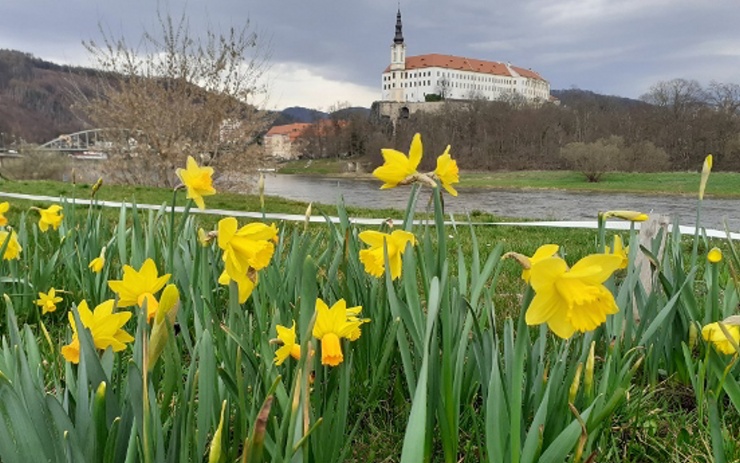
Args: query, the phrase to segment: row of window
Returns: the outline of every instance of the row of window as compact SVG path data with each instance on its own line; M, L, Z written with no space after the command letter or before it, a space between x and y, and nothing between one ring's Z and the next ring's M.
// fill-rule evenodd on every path
M490 86L477 84L461 83L458 82L445 89L442 83L439 83L438 91L452 91L452 89L470 90L474 92L478 91L485 92L490 92L496 95L499 95L510 90L496 86ZM415 82L411 83L405 83L399 88L411 88L421 86L421 83ZM388 90L396 88L395 83L383 84L383 90ZM531 89L526 89L521 92L528 95L534 95L541 92L537 92ZM431 81L423 81L427 86L431 85ZM519 93L518 89L513 89L513 92ZM414 85L406 85L408 84L416 84ZM411 94L413 98L413 91Z
M491 83L507 85L516 85L516 81L513 79L507 79L489 76L485 75L456 73L452 72L443 72L437 71L437 77L441 77L449 79L468 80Z
M431 71L426 71L422 72L399 72L401 78L405 79L410 78L431 77L432 73ZM391 75L383 75L383 81L390 81L391 79L396 77L396 72L392 72ZM439 72L436 74L439 75Z
M473 75L450 72L444 72L436 71L436 77L441 77L445 79L449 79L464 80L503 85L516 85L517 81L514 79L507 79L489 76ZM432 75L432 71L426 71L422 72L399 72L400 78L405 79L409 78L428 77ZM388 75L383 75L382 79L385 83L396 78L396 72L393 72ZM531 86L533 81L528 80L527 86ZM536 82L540 85L545 83Z
M426 86L431 86L432 83L431 80L425 80L423 81L404 82L400 83L400 88L408 88ZM395 88L396 86L395 82L390 84L384 84L383 87L384 90L387 89Z

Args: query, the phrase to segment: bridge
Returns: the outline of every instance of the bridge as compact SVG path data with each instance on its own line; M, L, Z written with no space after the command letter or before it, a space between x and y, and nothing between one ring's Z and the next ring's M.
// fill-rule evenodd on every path
M111 139L110 132L118 129L92 129L69 134L61 135L55 139L44 144L39 147L40 150L56 152L69 154L70 156L81 159L107 159L107 153L113 146Z

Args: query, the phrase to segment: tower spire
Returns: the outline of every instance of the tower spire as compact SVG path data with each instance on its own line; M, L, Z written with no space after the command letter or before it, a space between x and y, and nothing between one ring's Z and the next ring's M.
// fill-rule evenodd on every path
M398 3L397 21L396 21L394 41L395 44L403 44L404 42L402 31L402 24L400 6L400 0Z

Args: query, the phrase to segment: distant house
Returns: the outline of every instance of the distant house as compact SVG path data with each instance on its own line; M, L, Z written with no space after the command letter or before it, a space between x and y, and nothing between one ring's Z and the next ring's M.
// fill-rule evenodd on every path
M307 123L294 123L292 124L275 126L270 129L264 137L264 144L267 156L282 160L290 160L298 158L300 152L299 145L300 141L298 139L311 124Z

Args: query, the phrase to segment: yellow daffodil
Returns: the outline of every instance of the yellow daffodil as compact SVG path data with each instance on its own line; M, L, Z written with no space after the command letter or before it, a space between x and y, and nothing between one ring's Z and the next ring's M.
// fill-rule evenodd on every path
M703 165L700 182L699 195L699 199L703 200L705 190L709 175L710 175L713 164L713 156L710 154L706 156Z
M410 180L413 175L417 174L417 169L422 158L423 148L421 139L421 135L417 133L413 137L410 148L408 157L403 153L394 149L381 149L384 160L384 164L373 171L373 175L385 183L380 187L383 189L393 188Z
M516 253L507 253L501 258L509 257L513 257L520 263L523 268L521 278L529 284L530 278L531 267L541 260L555 256L559 250L559 246L554 244L547 244L539 247L531 257L529 257Z
M702 328L702 336L704 340L712 343L719 352L726 354L734 354L736 351L735 347L727 336L722 330L718 321L707 325ZM727 324L722 324L736 344L740 344L740 326Z
M39 225L38 223L39 228L42 232L46 232L50 226L56 231L59 227L63 218L63 214L61 213L62 207L58 205L53 205L46 209L37 209L40 214Z
M243 275L240 274L237 278L231 278L225 269L219 277L218 283L222 285L228 286L232 280L236 282L238 290L238 299L239 303L244 303L249 298L257 283L258 279L257 272L251 269Z
M17 238L17 234L13 231L7 232L9 231L0 230L0 248L7 240L8 242L7 246L3 255L3 260L9 260L18 259L22 250L22 248Z
M42 308L42 314L56 311L58 303L62 301L61 297L56 296L56 291L52 286L47 293L39 292L39 299L34 302Z
M228 217L218 222L218 245L223 251L223 260L226 265L226 271L232 279L238 280L248 273L250 268L258 271L268 265L274 252L274 240L277 236L278 231L274 224L269 226L261 223L251 223L238 229L238 221L232 217Z
M437 164L434 172L434 176L439 179L444 189L453 196L457 196L457 191L451 186L454 184L459 183L459 170L456 161L452 159L449 153L450 147L449 144L444 153L437 158Z
M384 242L387 246L387 250L391 276L394 280L401 276L402 268L402 261L401 256L405 251L407 243L411 243L412 247L416 245L416 241L414 235L409 232L401 230L396 230L389 234L375 231L365 231L359 234L360 240L369 245L370 249L360 250L359 255L361 261L364 265L366 272L375 277L382 277L385 271Z
M642 222L647 220L650 218L647 214L635 211L623 210L616 210L612 211L608 211L601 214L602 218L605 219L613 217L624 220L635 222Z
M568 338L576 331L584 332L593 330L605 321L607 315L617 313L619 310L612 294L603 284L621 264L622 259L616 255L595 254L583 258L570 269L561 257L552 257L545 259L531 266L531 284L536 294L526 312L525 319L528 325L547 323L550 329L560 338Z
M605 246L605 254L610 254L618 256L622 259L619 269L623 269L627 268L629 260L628 258L629 254L629 246L625 247L623 245L622 238L618 235L614 235L613 242L613 246L610 248L609 246Z
M90 269L95 273L100 273L104 267L105 261L105 257L106 247L103 247L99 256L93 259L88 265L89 269Z
M9 202L4 202L0 203L0 226L6 226L8 223L8 221L4 214L8 211L10 207Z
M322 357L321 361L322 365L336 366L340 364L344 359L341 347L341 338L349 339L349 337L360 325L361 321L348 319L346 303L343 298L338 301L330 308L322 299L317 299L316 304L316 318L312 333L315 338L321 341L321 349Z
M159 276L156 265L152 259L148 258L143 264L139 271L128 265L123 265L123 276L122 280L112 280L108 282L109 288L118 295L119 299L118 303L119 307L139 306L143 306L146 300L147 312L147 316L150 321L156 313L158 304L154 294L161 290L170 278L170 274Z
M277 336L280 342L282 342L282 346L276 350L274 362L277 365L281 365L289 356L294 358L295 360L299 360L301 356L301 348L300 344L296 343L296 325L294 320L290 329L281 325L276 325Z
M111 347L114 352L126 349L126 343L132 342L134 338L122 328L130 318L132 314L126 311L113 313L114 300L110 299L100 304L92 312L88 307L87 302L83 300L77 307L82 325L90 331L95 347L102 350ZM80 349L78 331L73 314L69 312L68 317L73 333L73 337L71 343L63 347L61 351L66 360L73 363L79 363Z
M360 326L365 323L369 323L370 319L358 317L362 309L361 305L355 307L347 308L347 320L350 322L359 322L356 328L349 333L347 337L348 340L353 341L357 340L361 335L361 330Z
M709 251L707 255L707 259L710 263L714 263L715 264L721 262L722 258L722 253L720 249L716 247L714 247Z
M187 190L187 198L192 199L201 210L205 208L203 197L213 195L217 192L213 187L212 182L213 168L209 167L199 167L192 156L188 156L186 165L186 169L177 169L176 173Z

